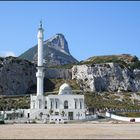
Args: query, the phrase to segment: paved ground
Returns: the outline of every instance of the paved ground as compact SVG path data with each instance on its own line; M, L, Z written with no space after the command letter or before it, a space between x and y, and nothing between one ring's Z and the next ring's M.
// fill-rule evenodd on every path
M136 139L140 139L140 123L118 123L116 124L112 122L106 122L102 123L97 122L93 121L95 122L76 124L10 124L0 125L0 139L49 139L69 139L67 138L76 139L95 139L99 138L108 139L108 138L115 139L123 138L132 139L130 138Z

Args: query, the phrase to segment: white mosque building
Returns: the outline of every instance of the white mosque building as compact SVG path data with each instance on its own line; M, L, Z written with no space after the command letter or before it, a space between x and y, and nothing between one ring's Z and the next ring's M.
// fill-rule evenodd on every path
M38 30L38 36L37 34L38 40L38 63L36 76L37 78L37 94L35 95L31 95L30 98L30 109L20 109L15 111L17 114L17 116L23 116L31 120L37 119L44 120L42 119L47 119L50 121L57 121L61 122L65 120L78 120L85 119L85 110L86 112L84 101L84 95L79 95L73 94L71 87L66 83L65 83L60 87L58 95L52 95L44 96L43 87L44 74L43 59L43 43L44 33L43 35L44 29L42 28L42 24L40 21L40 26ZM5 112L5 116L6 116L12 112L9 111Z
M85 119L85 114L84 99L84 95L74 95L72 92L72 90L68 84L65 83L60 87L58 95L54 95L42 96L44 95L37 96L39 95L35 96L31 95L31 99L30 108L28 113L31 113L27 116L31 119L37 119L35 118L42 119L49 118L51 122L52 121L57 120L55 121L71 120L76 120Z

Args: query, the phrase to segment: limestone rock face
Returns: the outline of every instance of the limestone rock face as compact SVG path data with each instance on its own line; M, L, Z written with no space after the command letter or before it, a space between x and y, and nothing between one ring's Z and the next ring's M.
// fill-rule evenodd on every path
M57 69L59 68L46 68L45 73L45 77L49 79L49 78L56 79L54 78L68 79L72 79L72 74L71 69L67 69L61 68Z
M50 66L61 65L73 63L77 63L78 61L71 55L69 51L68 44L64 36L65 35L60 34L56 34L56 35L49 39L45 41L44 40L43 52L44 66ZM28 60L32 62L37 63L37 45L35 45L35 46L25 52L18 57Z
M112 63L107 63L103 64L85 65L77 65L73 66L72 71L72 79L76 79L77 81L84 90L91 91L100 91L98 92L107 91L119 91L117 90L124 91L140 91L140 70L136 70L132 71L127 68L121 68L120 65Z
M5 58L0 58L0 94L3 95L17 95L26 94L30 87L36 83L35 71L36 71L34 64L25 60L20 59L12 57L9 57Z
M0 56L0 95L20 95L25 94L36 93L36 83L37 85L36 76L36 65L26 60L17 58L15 57L11 57L1 58ZM52 79L58 78L67 79L71 79L71 69L63 69L49 68L45 68L44 73L45 71L45 78L54 78Z

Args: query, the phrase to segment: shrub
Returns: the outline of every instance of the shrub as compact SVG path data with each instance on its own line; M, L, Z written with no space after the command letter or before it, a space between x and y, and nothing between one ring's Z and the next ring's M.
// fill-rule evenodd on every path
M35 119L33 120L32 121L31 123L37 123Z
M5 124L4 120L0 120L0 124Z
M140 61L136 61L136 62L130 64L130 69L133 69L131 70L136 69L140 69Z

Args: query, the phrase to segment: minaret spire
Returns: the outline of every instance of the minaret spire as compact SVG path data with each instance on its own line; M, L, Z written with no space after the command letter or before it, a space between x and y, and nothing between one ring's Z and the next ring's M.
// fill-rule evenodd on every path
M43 35L44 29L42 27L42 21L40 21L40 26L39 26L37 38L38 38L38 55L37 70L36 76L37 78L37 95L43 95L43 85L44 75L43 68L44 70L43 63L43 45L44 33Z
M40 28L42 28L42 20L40 20Z

